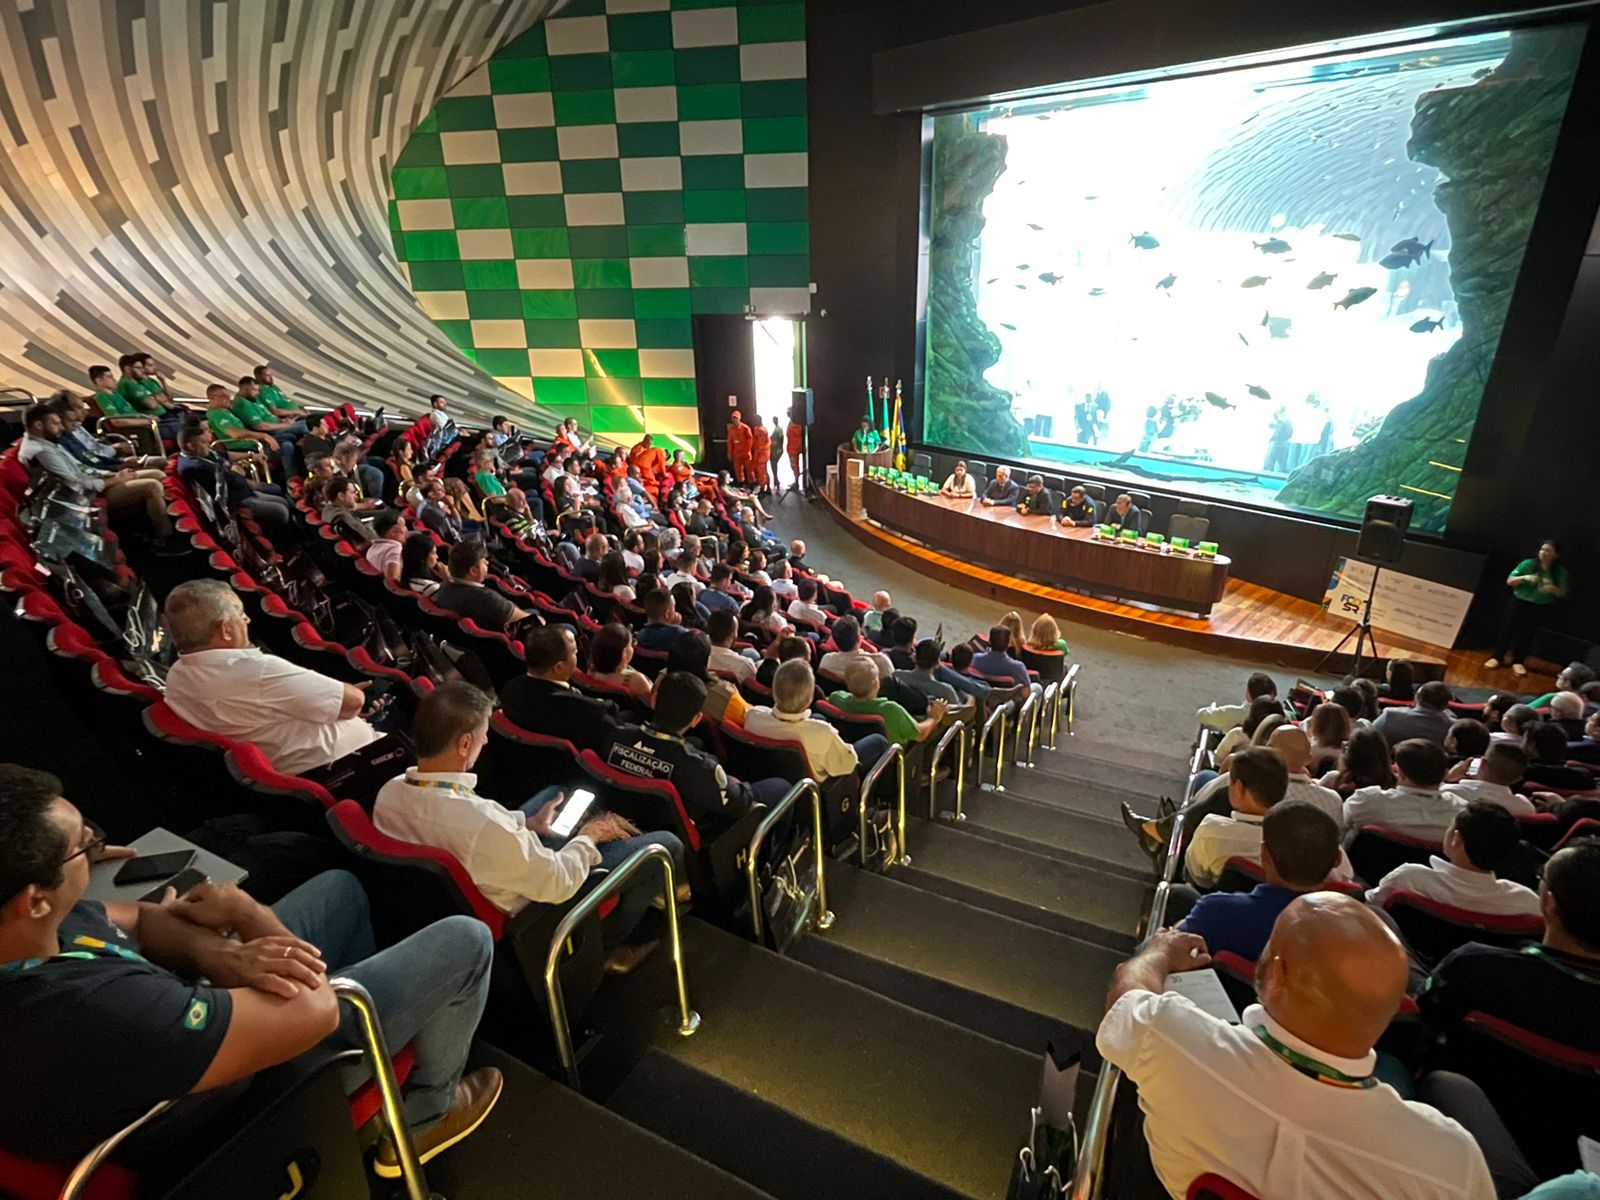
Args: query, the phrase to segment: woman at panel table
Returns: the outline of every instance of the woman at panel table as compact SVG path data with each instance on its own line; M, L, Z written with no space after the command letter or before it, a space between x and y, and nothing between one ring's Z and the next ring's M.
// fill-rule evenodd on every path
M946 479L940 489L940 494L948 498L971 499L975 497L975 485L967 470L967 463L958 460L953 471Z

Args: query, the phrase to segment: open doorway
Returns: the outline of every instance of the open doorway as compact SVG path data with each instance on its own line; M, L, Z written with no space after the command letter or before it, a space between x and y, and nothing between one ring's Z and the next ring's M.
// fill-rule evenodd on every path
M787 317L764 317L750 322L752 340L755 382L755 409L757 417L772 436L773 449L777 452L772 479L774 489L781 490L780 484L793 483L793 474L783 448L788 423L793 390L797 385L797 322Z

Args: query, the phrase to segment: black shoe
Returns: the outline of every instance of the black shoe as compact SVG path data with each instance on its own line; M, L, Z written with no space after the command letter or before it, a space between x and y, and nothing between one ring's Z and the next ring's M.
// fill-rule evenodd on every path
M1159 800L1155 816L1159 820L1172 817L1176 814L1178 807L1175 801L1170 797L1163 797Z
M149 545L151 553L157 558L171 558L180 557L190 552L191 546L184 540L175 535L165 539L152 541Z
M1141 816L1133 812L1126 802L1122 802L1120 806L1122 818L1126 826L1137 838L1141 848L1154 860L1159 860L1165 849L1165 841L1160 837L1158 822Z

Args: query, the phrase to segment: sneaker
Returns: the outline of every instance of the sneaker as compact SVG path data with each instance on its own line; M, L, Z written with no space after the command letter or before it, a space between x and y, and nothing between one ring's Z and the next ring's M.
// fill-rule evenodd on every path
M1511 667L1513 674L1519 677L1527 675L1526 668L1520 663L1514 663Z
M1488 670L1498 669L1501 664L1496 657L1491 657L1483 663L1483 669Z
M503 1090L503 1077L497 1068L485 1067L462 1077L458 1083L454 1103L442 1119L415 1138L415 1149L420 1163L425 1164L445 1150L463 1140L478 1128L493 1109ZM388 1179L399 1178L401 1174L398 1156L391 1139L384 1136L373 1159L373 1169L378 1176Z

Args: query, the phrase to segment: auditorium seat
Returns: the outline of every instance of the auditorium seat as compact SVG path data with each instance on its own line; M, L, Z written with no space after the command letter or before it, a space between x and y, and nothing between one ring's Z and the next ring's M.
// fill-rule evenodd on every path
M1573 823L1566 832L1552 847L1552 852L1560 849L1579 838L1600 836L1600 819L1585 817Z
M1384 898L1382 907L1393 919L1407 943L1425 965L1433 966L1455 949L1470 942L1513 949L1537 940L1543 935L1544 921L1538 916L1501 915L1477 913L1407 891L1397 891Z
M1218 1175L1207 1173L1195 1179L1190 1185L1186 1194L1186 1200L1259 1200L1253 1194Z
M1259 862L1243 856L1235 856L1228 859L1220 876L1215 890L1223 892L1246 892L1265 882L1265 874ZM1365 890L1360 883L1328 877L1322 884L1323 890L1334 891L1359 898L1364 896Z
M1168 539L1180 538L1187 539L1192 546L1206 540L1209 533L1209 519L1202 516L1194 516L1178 513L1170 519L1167 532Z
M599 680L579 670L572 675L571 684L577 690L588 695L611 701L620 708L625 719L637 723L648 719L651 712L650 706L639 700L624 686Z
M1366 825L1347 838L1346 848L1349 859L1358 878L1373 886L1395 868L1406 863L1427 863L1432 856L1442 854L1441 842L1399 833L1380 825Z
M912 475L931 476L933 472L933 463L930 454L919 452L913 455L910 466Z

